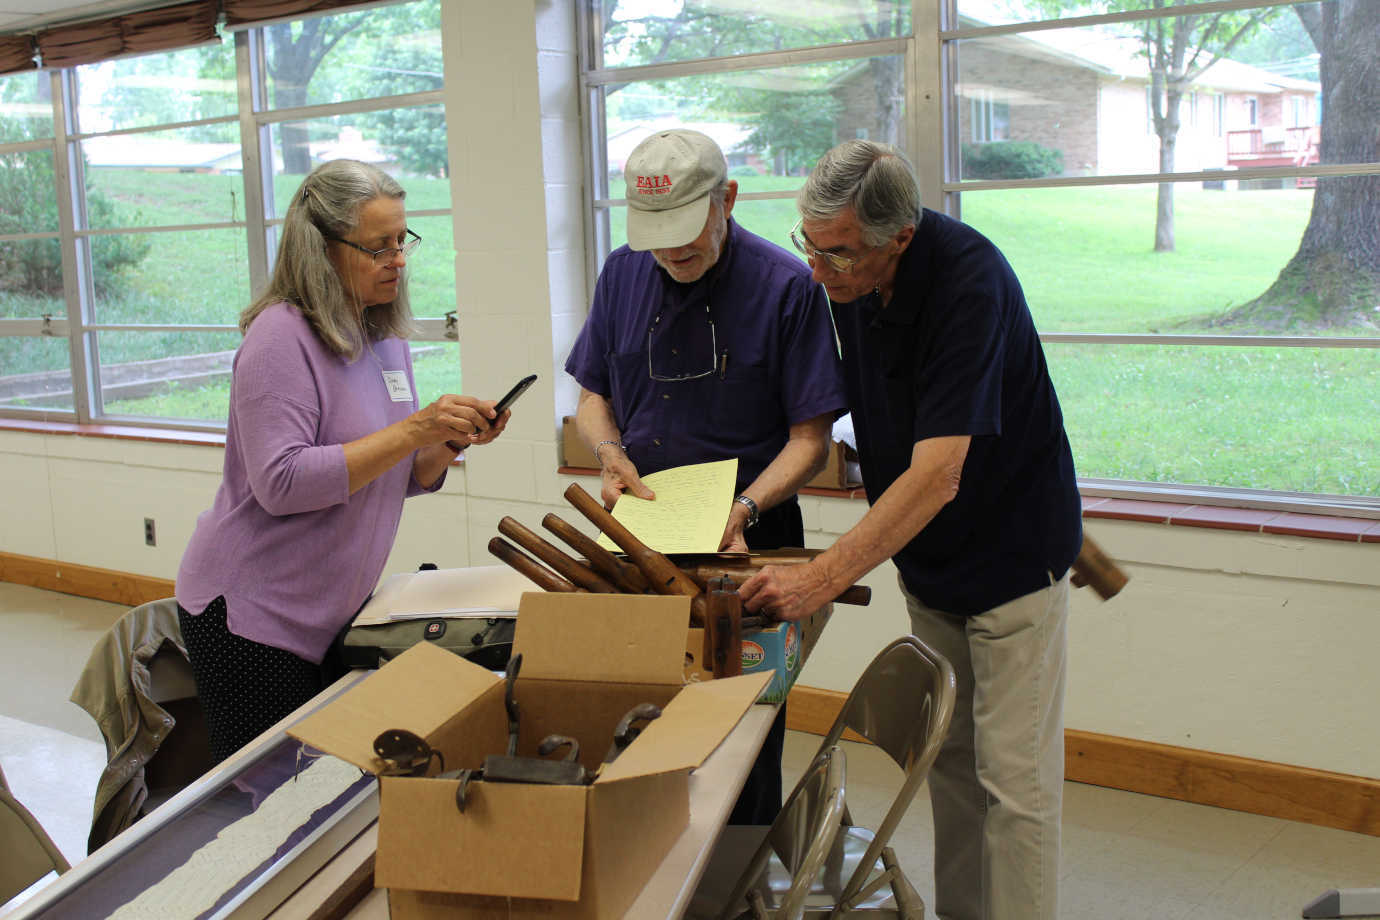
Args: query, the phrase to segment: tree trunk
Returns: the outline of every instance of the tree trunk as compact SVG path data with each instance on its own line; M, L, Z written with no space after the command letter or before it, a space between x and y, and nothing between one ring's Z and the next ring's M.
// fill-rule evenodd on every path
M1287 326L1303 323L1318 327L1376 325L1375 307L1380 301L1380 176L1318 177L1310 217L1297 251L1268 290L1227 317L1227 321L1249 319ZM1372 0L1332 0L1294 7L1319 52L1323 115L1320 142L1321 163L1328 165L1376 163L1380 158L1380 72L1375 55L1380 33L1380 4Z
M346 35L360 26L364 20L356 16L341 25L338 20L315 18L302 21L294 38L294 24L271 26L266 31L270 45L269 72L273 80L273 107L279 109L305 105L308 98L308 87L312 77L325 56ZM278 126L284 174L304 175L312 170L307 123L287 121Z
M1154 114L1154 123L1160 141L1159 160L1159 172L1164 173L1173 173L1175 166L1177 135L1180 129L1179 108L1182 94L1171 89L1165 96L1165 112ZM1174 208L1174 183L1165 182L1158 185L1157 195L1154 252L1172 252L1175 248ZM1158 106L1159 93L1155 91L1154 95Z

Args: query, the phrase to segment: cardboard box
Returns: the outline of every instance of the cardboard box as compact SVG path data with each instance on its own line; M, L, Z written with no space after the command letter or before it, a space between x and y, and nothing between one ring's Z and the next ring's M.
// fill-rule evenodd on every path
M520 714L518 754L533 755L541 738L556 732L581 741L580 760L588 770L598 767L610 746L617 721L638 702L655 702L665 710L590 786L563 786L470 782L463 814L455 804L458 780L435 778L442 769L481 768L485 755L504 752L508 740L503 678L432 645L415 646L289 731L298 739L376 774L383 766L372 750L373 739L388 728L413 731L444 755L444 768L433 763L428 777L381 776L376 886L389 888L392 917L451 917L536 916L587 919L621 916L686 826L689 816L688 774L718 746L766 686L767 677L757 675L683 686L684 638L690 600L680 597L530 593L522 596L514 652L524 657L514 693Z
M850 471L850 463L855 464L858 458L856 452L844 442L835 440L831 442L825 467L814 477L805 484L806 487L839 489L856 487L861 484L858 476Z
M570 467L600 469L600 465L592 451L578 435L573 416L565 416L562 420L562 449L563 465Z
M809 616L792 623L778 623L767 629L745 632L742 645L742 670L744 675L770 674L770 682L759 698L759 702L776 703L785 700L832 614L833 604L828 604ZM713 679L711 667L703 661L703 629L691 627L688 633L686 652L686 675L688 679L700 681Z

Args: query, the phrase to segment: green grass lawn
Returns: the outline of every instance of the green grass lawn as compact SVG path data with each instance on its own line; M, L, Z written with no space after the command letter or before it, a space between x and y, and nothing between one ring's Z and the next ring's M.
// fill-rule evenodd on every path
M1045 347L1081 476L1380 496L1380 353L1371 350L1061 345ZM1018 273L1041 332L1191 333L1206 328L1206 321L1262 292L1295 250L1311 207L1312 191L1209 191L1185 183L1176 189L1176 252L1153 253L1154 186L996 191L964 194L962 217L997 243ZM244 279L245 239L242 229L149 235L154 250L115 292L98 302L99 318L121 322L231 323L251 296ZM237 177L161 175L97 171L93 180L141 224L184 224L243 218ZM450 218L420 218L410 223L427 241L408 263L416 314L439 315L454 308L453 241ZM211 387L107 406L110 413L217 420L224 417L227 390ZM734 216L747 228L790 249L788 233L797 216L789 199L739 202ZM423 402L461 386L454 345L416 357L419 396ZM176 336L126 335L102 344L102 360L108 362L165 356L180 349ZM24 348L24 340L0 338L0 366L7 375L66 361L61 350ZM449 184L443 180L407 180L408 206L412 210L449 207ZM0 316L33 316L52 309L50 301L0 294ZM739 177L742 193L795 188L798 178ZM613 244L625 242L625 211L610 212ZM282 207L301 177L281 177L275 195ZM1373 328L1327 331L1374 335Z

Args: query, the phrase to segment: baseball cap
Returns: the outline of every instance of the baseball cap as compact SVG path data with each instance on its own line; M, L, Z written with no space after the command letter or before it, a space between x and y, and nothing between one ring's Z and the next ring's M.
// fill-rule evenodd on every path
M727 172L724 154L713 140L700 132L686 129L674 129L656 133L640 143L629 156L624 167L628 205L627 231L629 247L635 251L679 247L692 242L703 230L709 211L709 193L726 179Z

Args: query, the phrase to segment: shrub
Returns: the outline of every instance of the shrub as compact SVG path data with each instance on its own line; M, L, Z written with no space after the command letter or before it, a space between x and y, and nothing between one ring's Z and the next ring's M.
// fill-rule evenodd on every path
M0 154L0 233L29 233L56 230L59 226L52 159L45 150ZM0 247L0 289L19 289L35 293L59 293L63 285L60 241L56 239L18 241ZM95 284L103 294L119 285L123 271L139 264L151 250L151 243L143 236L110 235L90 238ZM117 218L117 209L111 199L88 188L86 198L89 221L96 226L117 226L130 220Z
M1023 141L999 141L981 144L964 144L961 152L963 178L978 179L1006 179L1035 178L1061 174L1063 170L1062 152L1033 142Z

